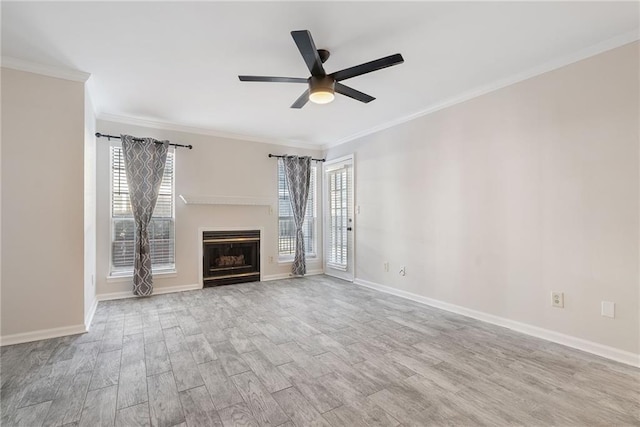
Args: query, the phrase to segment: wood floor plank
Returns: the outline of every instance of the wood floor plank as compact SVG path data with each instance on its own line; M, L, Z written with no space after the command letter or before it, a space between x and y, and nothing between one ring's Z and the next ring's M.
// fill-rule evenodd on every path
M44 426L56 426L78 422L80 418L85 398L91 378L91 372L84 371L74 376L67 376L58 389L47 414Z
M249 370L249 368L240 355L228 340L213 344L214 350L222 364L223 367L228 376L232 376Z
M428 412L434 410L428 403L424 401L421 395L417 392L401 386L394 386L387 389L382 390L370 396L369 399L388 413L403 425L412 426L423 426L434 421L428 419Z
M203 334L208 342L213 346L218 342L225 341L228 339L224 332L224 329L221 324L213 320L212 320L202 322L200 326Z
M206 387L202 386L180 392L180 399L185 414L186 420L188 426L222 426L222 423L214 406L209 393Z
M311 426L323 426L332 427L323 417L300 393L294 386L277 392L273 393L273 397L286 414L296 426L300 427Z
M106 332L101 343L101 347L100 352L104 353L122 349L123 342L123 338L124 334L122 329L118 330Z
M77 347L71 344L61 344L56 348L51 356L47 362L47 364L51 364L57 362L71 359L75 353Z
M291 384L262 353L256 350L252 352L241 354L244 360L264 385L269 392L272 393L290 387Z
M324 414L324 416L332 425L362 425L374 427L395 427L399 425L399 422L381 408L373 403L368 398L352 400L351 402Z
M120 409L146 402L148 401L146 371L145 352L144 341L139 339L130 339L124 341L122 352L118 392L117 407Z
M293 362L278 366L278 369L303 395L321 414L338 407L343 404L337 397L328 390L322 382L310 376Z
M289 335L283 330L277 327L270 323L263 322L261 323L255 323L256 328L266 336L269 340L275 344L282 344L291 341L294 337Z
M166 372L157 375L153 375L147 378L148 383L149 403L151 425L161 427L170 427L185 421L185 417L183 412L173 374L170 372Z
M169 354L177 352L184 351L187 347L186 341L184 336L180 327L173 327L162 330L166 347Z
M261 426L278 426L288 420L287 416L264 386L260 382L258 378L253 372L249 371L231 377L235 385L255 417Z
M73 356L69 373L71 375L86 371L92 371L98 356L101 344L100 340L91 342L76 344L76 351Z
M146 366L144 359L123 364L121 367L118 394L118 408L123 408L148 401L147 388Z
M240 329L235 327L225 329L225 334L230 342L236 350L240 354L248 352L255 351L256 347Z
M178 323L182 331L185 336L198 334L202 333L202 330L198 324L195 320L190 314L186 316L178 316Z
M250 336L250 339L256 347L274 366L277 366L294 361L289 355L272 342L265 336L261 334L261 335Z
M198 370L197 366L189 350L182 351L169 354L170 360L178 391L183 391L197 386L205 385Z
M224 426L225 427L259 427L260 425L253 415L251 411L245 403L243 402L228 407L219 411L219 415Z
M309 337L308 339L316 342L319 346L325 350L324 352L329 351L337 356L349 364L353 364L361 362L366 359L348 347L341 344L332 338L325 334L319 334Z
M323 364L320 360L316 359L303 351L299 345L295 342L290 342L279 345L279 348L288 354L295 362L299 366L308 373L309 376L314 377L319 377L333 371Z
M105 353L100 353L98 356L95 367L93 371L92 378L90 383L89 390L92 390L118 384L120 370L121 354L121 350L116 350Z
M118 410L116 417L115 424L116 427L150 427L151 425L149 410L149 406L147 402L143 403Z
M374 382L346 363L340 358L331 352L327 352L314 357L321 362L335 373L339 374L343 377L358 391L364 395L367 396L376 392L382 389L379 383Z
M209 343L203 334L196 334L185 337L188 346L197 364L208 362L213 360L217 360L217 356Z
M145 342L145 363L147 376L155 375L161 373L171 371L171 366L169 356L164 341L157 341L147 344Z
M360 414L356 412L349 406L344 405L337 408L327 412L323 415L325 419L329 421L332 426L339 426L362 427L369 427L369 424L367 424Z
M164 337L163 330L158 325L157 327L151 328L146 327L143 329L145 345L161 341L164 341Z
M60 385L68 376L67 373L70 369L71 360L66 360L50 364L48 364L40 368L30 385L25 389L22 397L19 403L19 407L30 406L35 404L53 400Z
M164 313L161 315L159 315L159 321L162 329L166 329L179 326L177 319L173 313Z
M3 423L3 425L21 427L37 427L42 426L52 401L47 401L34 405L28 406L18 409L7 423Z
M248 337L256 336L257 335L261 335L261 332L256 328L254 324L249 321L245 316L239 315L234 320L235 325Z
M347 403L364 398L366 396L358 390L358 386L352 383L338 372L332 372L319 378L318 380L332 395L337 397L340 402Z
M133 315L125 318L123 331L123 335L126 336L138 334L143 332L143 324L141 315Z
M216 409L219 410L243 401L242 397L233 382L228 378L223 369L220 361L211 361L197 366L209 392Z
M115 422L116 409L117 389L117 385L113 385L107 387L89 391L86 396L79 424L80 427L113 426Z

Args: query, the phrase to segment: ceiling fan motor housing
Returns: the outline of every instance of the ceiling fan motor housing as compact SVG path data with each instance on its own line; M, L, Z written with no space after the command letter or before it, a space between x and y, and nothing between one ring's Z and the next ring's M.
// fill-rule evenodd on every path
M310 91L312 93L316 91L321 91L334 92L335 88L335 81L332 77L328 76L311 76L309 79Z

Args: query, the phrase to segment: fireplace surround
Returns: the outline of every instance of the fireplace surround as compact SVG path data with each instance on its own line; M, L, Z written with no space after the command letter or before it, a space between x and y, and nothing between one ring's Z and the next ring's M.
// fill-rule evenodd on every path
M260 230L229 230L225 231L202 231L202 261L203 287L208 287L258 281L260 280Z

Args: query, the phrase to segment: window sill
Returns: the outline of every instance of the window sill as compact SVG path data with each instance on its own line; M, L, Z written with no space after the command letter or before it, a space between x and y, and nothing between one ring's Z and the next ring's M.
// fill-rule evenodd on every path
M294 256L289 256L291 257L282 257L278 258L278 264L280 265L287 264L291 264L294 260ZM317 256L314 252L313 254L306 254L306 259L309 260L314 260L318 257Z
M129 273L124 273L120 274L110 275L106 277L106 283L115 283L126 282L130 281L133 277L133 272ZM177 277L177 270L164 270L157 272L153 272L153 278L172 278Z

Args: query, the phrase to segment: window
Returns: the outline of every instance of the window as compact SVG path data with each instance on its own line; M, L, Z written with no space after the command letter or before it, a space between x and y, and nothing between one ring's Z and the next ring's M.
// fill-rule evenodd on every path
M281 259L285 259L292 258L295 252L296 233L292 210L290 202L289 193L285 175L283 162L279 159L278 164L278 205L279 219L278 254ZM303 232L305 239L305 253L310 256L315 256L316 244L316 194L317 190L316 185L316 166L311 166L310 186L309 193L303 226Z
M113 145L111 149L111 265L110 272L112 276L127 275L133 272L134 258L134 223L130 201L122 150L120 146ZM175 270L174 201L174 153L171 149L167 155L166 164L157 202L149 227L150 248L153 271Z
M327 264L334 268L345 270L347 266L348 246L348 240L347 231L349 224L348 220L349 212L349 202L351 195L351 185L349 177L349 169L344 166L338 169L327 171L328 190L329 194L328 203L328 209L329 213L327 221L328 248L326 253L327 257Z

